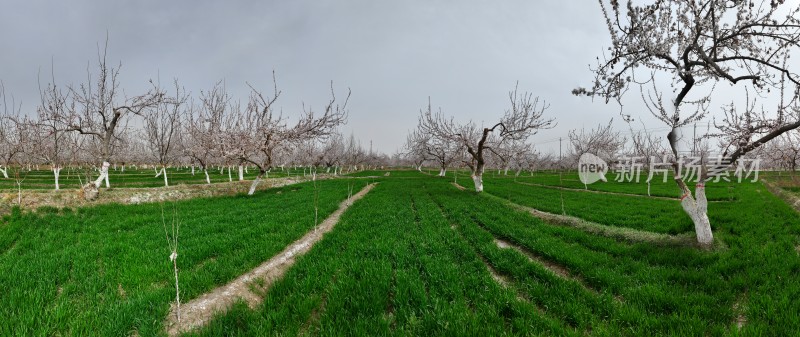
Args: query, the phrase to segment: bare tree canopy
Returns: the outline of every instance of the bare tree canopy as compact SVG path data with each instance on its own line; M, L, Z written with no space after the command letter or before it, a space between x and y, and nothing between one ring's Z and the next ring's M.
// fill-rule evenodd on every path
M482 176L485 164L484 150L490 150L497 147L506 142L526 140L541 129L552 128L555 124L554 118L544 118L544 112L549 107L545 102L540 103L538 97L534 98L529 92L518 94L518 85L509 93L510 109L506 110L500 121L490 127L479 128L473 121L463 124L458 124L452 118L448 119L440 112L434 113L429 110L421 115L419 130L425 133L452 140L465 148L471 159L467 164L470 168L476 191L480 193L483 189Z
M331 81L331 97L321 115L317 115L310 107L303 106L302 112L296 123L290 125L288 119L281 114L275 112L273 106L280 95L273 72L273 82L274 88L271 96L266 95L251 86L251 93L245 112L239 115L234 127L238 136L241 145L227 155L240 161L250 163L258 167L259 174L251 186L249 194L254 193L255 189L263 177L273 164L275 158L279 151L285 151L289 145L311 140L325 140L335 132L337 127L346 122L346 107L350 97L350 90L341 104L338 104Z
M623 148L626 140L619 132L612 129L613 118L604 126L599 124L596 128L589 130L581 129L580 131L576 130L571 130L568 135L572 149L573 154L576 158L585 153L591 153L607 161L613 160Z

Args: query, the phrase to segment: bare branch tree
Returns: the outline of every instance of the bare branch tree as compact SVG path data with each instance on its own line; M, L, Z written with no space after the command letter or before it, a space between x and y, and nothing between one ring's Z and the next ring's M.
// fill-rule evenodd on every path
M185 150L188 156L201 167L204 173L207 184L211 183L208 171L214 160L223 154L221 144L224 138L223 129L230 114L230 97L227 93L222 81L215 84L209 91L201 92L199 107L189 109L185 115L183 125L187 138ZM221 165L222 161L216 163Z
M673 155L673 168L679 173L679 159L677 143L677 129L707 116L711 93L701 93L693 98L688 98L693 89L705 84L713 85L720 82L749 87L762 95L780 91L781 101L773 116L756 116L751 109L741 115L732 114L736 109L729 109L727 118L719 125L721 132L734 142L724 155L732 163L743 155L782 134L800 126L800 119L786 108L798 100L800 80L797 70L797 62L789 63L790 55L800 47L800 4L786 4L782 1L740 1L706 0L696 1L656 0L640 6L630 3L623 9L617 0L599 0L612 40L609 55L605 55L592 70L596 77L591 88L576 88L573 94L596 96L618 101L632 85L643 85L654 82L657 74L671 76L674 87L678 88L674 98L666 102L656 90L645 97L653 115L673 129L667 136ZM683 195L681 205L694 222L698 241L702 246L713 243L713 236L707 214L707 202L703 182L697 184L694 197L685 181L676 174L675 180Z
M145 138L148 143L152 156L157 161L161 168L160 173L155 176L163 175L165 187L168 186L167 167L179 154L176 149L180 141L180 116L187 113L184 110L192 107L187 105L188 95L182 87L180 87L177 80L174 81L175 91L173 97L169 97L163 96L161 100L151 108L145 111L144 115L145 125L144 124Z
M5 92L5 88L2 82L0 82L0 101L2 108L0 118L0 171L5 179L9 179L8 170L15 159L23 154L26 144L23 138L23 126L18 122L20 118L21 105L18 105L13 97L9 100Z
M531 93L518 94L517 86L509 95L511 107L497 123L490 127L480 128L473 122L462 124L455 123L452 118L446 119L441 112L435 113L424 113L420 121L420 130L426 133L454 141L465 147L472 160L467 163L477 192L483 192L483 182L482 178L486 161L485 150L495 148L506 142L513 141L523 141L540 130L554 127L556 121L544 117L544 112L549 106L545 103L539 104L539 97L533 98Z
M155 86L146 93L132 97L127 97L120 91L118 77L121 68L121 64L116 67L109 67L106 60L107 42L102 52L98 49L98 60L99 72L93 81L91 72L87 71L87 82L76 87L71 86L70 91L73 102L68 115L64 116L68 131L74 131L92 138L97 143L98 151L95 156L102 161L99 177L91 184L84 185L84 197L90 199L94 198L102 181L105 180L106 187L110 187L108 179L108 171L115 144L119 139L129 116L142 114L142 112L157 105L163 98L164 94Z
M620 132L613 130L612 126L613 118L606 126L600 125L595 128L590 130L582 129L580 131L574 130L569 131L568 136L570 142L572 154L576 161L582 154L587 153L593 154L608 162L614 160L624 147L627 138L622 136Z
M290 145L314 139L325 140L334 133L337 127L346 121L346 108L350 95L349 89L344 101L341 105L337 104L332 82L331 86L331 98L320 116L316 116L313 110L304 106L302 114L294 125L290 126L287 120L280 114L276 114L273 110L273 105L280 94L273 74L274 90L272 96L266 96L251 86L251 95L245 112L236 123L236 129L243 145L228 155L239 160L256 166L260 172L251 185L248 194L252 195L260 182L272 165L276 155Z

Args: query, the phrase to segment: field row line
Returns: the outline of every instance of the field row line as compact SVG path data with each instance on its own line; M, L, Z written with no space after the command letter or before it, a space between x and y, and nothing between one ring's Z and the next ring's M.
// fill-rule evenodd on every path
M251 290L251 286L261 293L266 293L267 289L276 281L282 278L285 273L293 266L297 258L305 254L318 242L322 239L324 234L330 232L337 223L342 214L355 202L367 194L377 183L368 185L351 197L341 202L338 209L312 230L302 237L288 246L281 252L262 264L225 285L212 290L180 306L181 321L177 321L178 307L173 305L167 317L165 324L168 335L173 336L204 326L218 313L223 313L230 309L237 300L244 299L250 308L254 308L262 302L263 298Z

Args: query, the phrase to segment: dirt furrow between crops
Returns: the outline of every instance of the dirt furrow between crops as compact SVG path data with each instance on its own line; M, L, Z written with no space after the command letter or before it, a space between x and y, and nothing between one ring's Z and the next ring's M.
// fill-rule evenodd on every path
M663 200L680 201L680 198L676 197L652 196L647 195L630 193L614 192L594 190L583 189L567 187L556 186L543 184L523 182L516 182L517 184L540 187L555 189L565 190L569 191L582 192L613 195L637 197L652 199ZM727 200L708 200L709 203L730 202Z
M627 241L640 242L648 242L658 244L691 246L695 245L694 236L690 233L675 235L639 230L625 227L619 227L600 224L572 216L556 214L542 211L537 209L515 203L509 200L497 196L491 195L493 197L498 198L512 207L526 212L551 224L573 227L590 233Z
M745 305L746 299L746 292L736 299L733 305L732 309L735 314L734 322L738 330L741 330L747 322L747 319L745 315L746 309Z
M534 254L528 250L516 244L503 240L495 238L495 244L502 249L512 249L526 257L529 261L540 265L562 279L574 281L583 286L586 290L596 293L596 290L588 286L583 279L576 275L572 275L566 267L553 262Z
M301 256L310 250L314 244L320 241L325 233L330 232L336 224L341 216L353 202L360 199L370 191L376 184L370 184L354 195L340 204L339 208L314 229L298 240L286 247L283 251L254 269L223 286L219 287L188 302L180 305L180 323L177 319L177 308L173 305L164 324L168 335L174 336L205 325L217 313L225 313L237 300L242 299L252 308L256 307L264 299L253 291L251 287L259 293L266 293L267 289L276 281L280 279L296 261L297 257Z

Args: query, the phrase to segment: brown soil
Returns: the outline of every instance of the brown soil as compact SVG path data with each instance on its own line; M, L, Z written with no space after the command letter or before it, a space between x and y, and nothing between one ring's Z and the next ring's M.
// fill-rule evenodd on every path
M767 189L769 191L773 194L786 202L790 206L797 211L800 212L800 197L796 196L796 195L781 188L779 185L769 181L763 180L762 181Z
M746 294L742 294L734 303L732 308L737 317L734 318L734 322L737 328L737 329L741 330L746 323L747 323L747 319L745 315L745 308L743 303L745 300Z
M227 311L239 299L245 300L250 308L255 308L263 299L258 293L264 294L275 281L280 279L295 262L297 257L302 255L309 251L316 242L320 241L325 233L331 231L341 216L352 203L367 194L376 184L370 184L349 199L342 202L337 210L335 211L318 226L301 238L291 244L278 254L254 269L239 277L227 284L202 295L180 306L181 321L177 322L177 314L174 304L165 321L166 331L171 337L205 325L215 314Z
M652 196L630 193L611 192L605 191L592 190L575 188L555 186L551 185L533 183L523 182L515 182L518 184L541 187L563 190L572 191L593 193L600 194L617 195L634 197L638 197L661 200L669 200L680 201L680 198L674 197ZM724 200L708 200L709 203L729 202L730 201Z
M510 248L515 250L523 255L530 261L541 265L558 276L565 279L578 281L582 284L582 281L571 275L567 268L535 255L523 248L512 243L503 240L495 239L495 243L499 248L504 249Z
M129 204L181 200L202 197L209 197L238 194L247 192L252 181L236 181L230 182L207 184L195 184L189 185L181 184L168 187L134 188L120 188L100 189L98 198L93 201L84 201L81 189L47 190L22 190L22 209L34 209L44 206L63 208L64 207L78 207L112 203ZM307 181L308 179L295 177L285 178L272 178L263 180L256 190L262 190ZM8 213L12 207L17 205L17 191L11 191L0 194L0 214ZM316 179L327 179L327 176L318 175Z
M626 241L637 242L646 242L664 245L687 246L696 246L696 241L692 234L687 234L673 235L640 230L630 228L610 226L588 221L580 218L541 211L533 208L517 204L505 199L499 198L511 206L520 210L528 212L535 217L539 218L550 224L567 226L576 228L590 233ZM720 242L716 242L714 248L721 248L723 244Z

